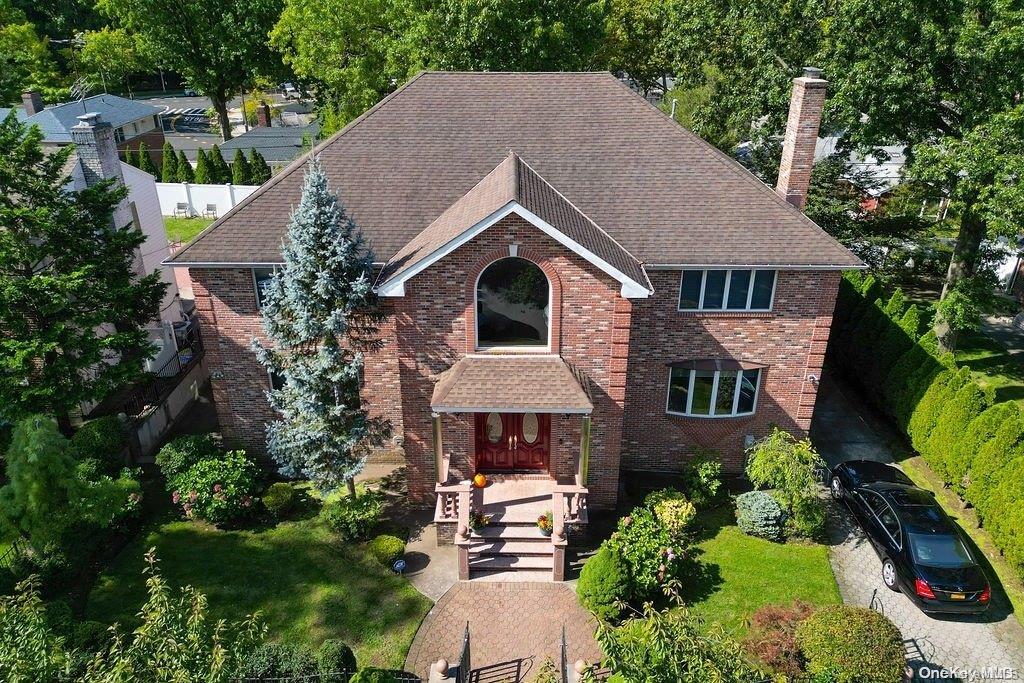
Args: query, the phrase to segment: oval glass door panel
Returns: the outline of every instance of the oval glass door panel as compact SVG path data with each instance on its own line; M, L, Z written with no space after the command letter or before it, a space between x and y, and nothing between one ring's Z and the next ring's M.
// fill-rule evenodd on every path
M530 445L536 442L539 434L539 421L536 413L526 413L523 418L522 429L523 440Z
M497 443L501 440L503 429L502 419L500 413L493 412L488 415L485 426L487 438L491 443Z

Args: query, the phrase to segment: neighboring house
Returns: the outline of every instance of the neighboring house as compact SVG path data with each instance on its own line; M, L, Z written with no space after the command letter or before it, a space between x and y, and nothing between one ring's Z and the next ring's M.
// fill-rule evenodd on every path
M230 164L237 150L241 150L248 157L254 149L260 153L274 172L281 170L309 148L304 149L304 143L315 144L319 128L317 123L304 126L253 126L249 131L236 136L220 145L221 152L226 161Z
M866 211L873 211L879 207L898 185L903 182L902 170L906 163L906 147L902 145L890 145L879 148L881 156L856 152L849 152L848 157L850 177L845 180L862 196L861 204ZM836 135L818 138L815 155L816 162L838 154L841 137Z
M23 106L14 110L19 120L39 126L44 135L43 146L58 147L72 143L72 127L78 124L80 116L89 113L98 113L103 121L111 125L117 149L121 154L129 148L135 150L144 142L157 164L161 163L161 150L164 143L164 136L159 119L161 109L141 102L109 94L97 95L67 103L45 106L38 92L29 91L22 94ZM5 116L12 110L0 108L0 118Z
M381 329L383 349L366 357L364 399L372 411L389 419L406 457L409 498L418 503L436 502L439 541L453 540L460 546L460 576L513 568L561 578L566 529L586 521L586 506L614 506L622 470L678 471L700 449L716 450L728 472L741 472L745 447L776 425L802 436L810 426L841 270L862 267L860 261L800 212L808 185L826 82L812 73L795 81L779 186L774 192L727 156L684 129L607 73L427 73L415 78L317 148L333 187L374 250L379 269L375 287L389 316ZM257 362L249 341L260 336L260 288L279 262L290 213L299 201L307 157L295 162L173 257L168 265L190 268L199 315L209 338L214 395L224 438L257 454L266 454L264 427L275 417L264 395L275 380ZM488 545L466 531L470 506L494 514L493 531L512 545ZM534 521L547 509L555 511L553 539L538 537ZM472 491L467 480L478 471L493 475L489 487Z

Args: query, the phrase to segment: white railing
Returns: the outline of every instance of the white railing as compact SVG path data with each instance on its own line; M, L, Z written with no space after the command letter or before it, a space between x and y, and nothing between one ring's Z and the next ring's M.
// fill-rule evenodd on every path
M161 183L156 183L162 216L174 216L183 214L178 204L184 205L186 215L201 217L220 217L229 211L240 202L256 191L259 186L253 185L174 183Z

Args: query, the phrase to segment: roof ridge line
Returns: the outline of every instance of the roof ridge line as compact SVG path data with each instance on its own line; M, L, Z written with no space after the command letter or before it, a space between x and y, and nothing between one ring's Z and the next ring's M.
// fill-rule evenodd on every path
M648 101L612 75L612 79L630 95L657 113L665 120L673 124L673 128L680 134L695 141L706 148L711 152L709 158L714 159L736 176L749 183L752 182L759 190L772 197L775 202L801 217L819 230L825 236L836 245L845 250L850 250L846 247L805 214L776 193L773 189L755 176L736 160L682 125L659 108Z
M253 193L244 199L202 231L167 261L172 263L177 260L178 256L184 254L202 239L206 237L240 209L247 206L307 163L312 157L363 122L380 109L393 98L417 81L427 72L422 70L413 77L332 135L292 162L267 182L262 185Z
M575 210L618 247L638 264L647 279L650 291L654 290L653 286L643 266L643 262L636 257L617 240L613 237L601 226L588 215L538 172L527 162L522 157L517 155L519 162L528 169L564 200ZM518 199L518 178L517 180L517 197L516 201L520 203Z

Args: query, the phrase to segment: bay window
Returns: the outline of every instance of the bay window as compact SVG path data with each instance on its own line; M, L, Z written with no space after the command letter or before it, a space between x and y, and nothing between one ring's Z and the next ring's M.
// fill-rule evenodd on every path
M763 367L753 363L728 360L701 360L670 364L669 382L666 411L671 414L700 417L731 417L753 414L755 408Z
M760 269L708 269L706 270L684 270L681 277L678 310L685 311L770 311L772 306L777 271Z

